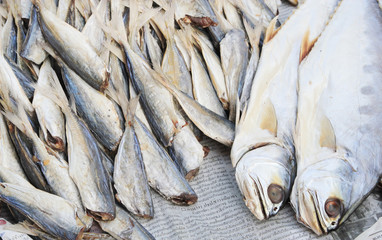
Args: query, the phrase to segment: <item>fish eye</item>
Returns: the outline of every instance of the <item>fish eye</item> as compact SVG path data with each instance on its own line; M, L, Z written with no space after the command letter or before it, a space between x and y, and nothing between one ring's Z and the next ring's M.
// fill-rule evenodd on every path
M284 191L282 187L276 184L270 184L267 191L269 199L270 199L272 203L277 204L283 201L284 199Z
M336 198L330 198L326 200L325 205L325 211L328 216L332 218L336 217L341 214L342 210L342 204L340 200Z

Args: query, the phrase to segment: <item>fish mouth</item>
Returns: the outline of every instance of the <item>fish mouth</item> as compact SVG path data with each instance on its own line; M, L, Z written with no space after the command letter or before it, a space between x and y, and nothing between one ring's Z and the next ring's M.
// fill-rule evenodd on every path
M344 207L342 202L339 198L331 197L327 198L324 204L323 203L325 214L320 207L322 203L319 199L316 191L307 190L307 192L302 194L303 196L299 205L299 211L300 215L298 219L305 225L312 229L317 235L327 234L338 227L343 214ZM305 216L301 216L303 212L309 213ZM327 217L323 216L326 215Z
M244 199L246 205L249 209L255 216L257 219L262 220L268 219L273 216L276 215L285 201L285 193L284 189L280 186L276 184L270 184L267 188L263 188L263 185L258 177L254 177L250 176L248 181L242 186L244 187L243 191ZM277 196L272 198L272 194ZM268 189L265 193L264 189Z

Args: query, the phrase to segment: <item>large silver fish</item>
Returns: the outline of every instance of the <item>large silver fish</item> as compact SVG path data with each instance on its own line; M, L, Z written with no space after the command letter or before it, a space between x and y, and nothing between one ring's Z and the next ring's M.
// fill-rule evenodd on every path
M314 46L307 58L301 64L299 75L299 96L298 115L295 140L298 171L291 197L291 202L296 212L297 219L318 234L325 234L341 225L366 197L377 183L382 173L382 151L381 147L382 135L382 81L381 61L382 49L382 13L376 1L370 0L361 1L353 0L343 0L326 28Z
M298 68L300 60L300 48L303 54L307 54L304 45L309 45L309 38L312 42L322 31L338 3L338 0L326 0L322 1L308 0L298 8L277 32L273 29L276 23L275 18L267 30L258 68L252 86L250 98L237 126L235 138L231 152L232 165L236 167L236 179L247 206L258 219L266 219L276 214L287 200L293 184L296 167L294 157L293 135L296 118L297 102L297 84Z

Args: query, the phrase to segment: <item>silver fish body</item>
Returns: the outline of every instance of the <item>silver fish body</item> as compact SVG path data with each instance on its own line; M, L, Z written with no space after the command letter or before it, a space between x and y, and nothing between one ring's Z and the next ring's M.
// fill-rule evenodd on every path
M40 72L36 90L34 96L32 104L35 109L38 120L43 133L45 142L51 147L56 150L60 152L64 151L66 147L65 126L65 121L63 113L61 111L60 107L56 104L43 93L38 90L42 86L49 86L51 80L49 79L54 77L55 73L52 68L49 59L47 59L40 68Z
M90 43L86 36L59 18L44 7L40 0L37 0L37 5L39 9L38 13L38 17L41 29L45 39L65 63L79 75L84 80L90 85L101 92L106 89L108 85L108 73L104 62L97 54L95 50Z
M40 228L58 238L75 240L81 236L84 229L84 225L78 218L76 207L68 201L55 195L30 187L24 187L7 183L0 183L0 198L5 202L18 210L25 215L40 227Z
M42 48L46 43L41 31L41 29L38 20L37 11L36 7L33 7L29 24L28 33L27 31L26 37L21 48L21 50L20 55L24 58L37 64L41 64L47 56L47 53Z
M27 179L27 178L21 165L18 157L8 132L8 128L4 119L2 115L0 117L0 145L2 146L0 149L0 164L3 168L7 168L11 170L17 174L25 179Z
M229 109L228 101L229 103L225 79L223 71L219 57L216 54L213 49L208 46L207 42L203 39L201 35L193 35L198 44L201 49L202 54L207 67L208 72L211 80L219 99L222 103L224 109Z
M382 152L380 145L381 140L381 131L382 99L379 93L382 89L380 80L382 76L381 67L381 59L382 49L380 43L382 39L382 14L376 1L365 1L343 0L340 4L331 20L306 59L302 62L299 73L299 95L298 116L295 136L297 164L297 175L291 196L291 202L296 212L297 219L319 235L327 233L341 225L376 185L382 172L381 156Z
M116 206L116 216L114 220L110 221L99 221L101 228L106 232L107 232L117 240L127 240L131 239L144 240L151 240L155 239L144 227L127 212L120 207Z
M62 67L62 75L64 79L65 85L70 95L74 100L78 115L85 121L96 138L100 142L107 148L110 150L116 150L123 133L123 121L122 114L117 104L106 96L91 87L85 82L73 71L64 64Z
M152 218L154 213L152 201L142 157L138 139L135 133L134 126L132 120L129 120L129 124L126 128L114 160L114 172L113 177L115 189L117 190L118 198L127 209L134 214L146 218Z
M241 90L245 74L246 69L248 62L248 46L245 40L245 36L244 31L238 29L234 29L229 31L224 38L220 43L220 52L222 64L222 68L225 76L225 82L228 95L229 107L229 120L235 121L237 96L241 94Z
M34 158L33 149L33 145L31 139L27 138L17 127L12 124L8 124L9 133L15 148L20 160L20 163L23 168L24 172L27 176L29 181L37 188L49 192L50 189L41 171L37 165Z
M66 129L68 145L69 173L79 190L83 205L89 215L96 219L111 220L115 218L115 203L110 181L106 171L103 165L101 154L96 142L84 123L80 120L73 117L69 122L67 117Z
M166 151L155 138L142 121L141 121L136 117L134 121L135 130L138 138L149 185L167 200L179 205L191 205L197 201L197 197L195 193L172 160Z
M16 26L14 22L14 18L13 18L11 13L9 13L7 19L7 20L3 26L2 31L2 36L1 38L3 51L4 55L10 59L15 62L17 61L17 31Z
M222 105L218 98L207 71L204 66L202 58L195 48L190 49L191 53L191 66L193 95L196 101L197 101L202 105L208 109L223 117L226 115Z

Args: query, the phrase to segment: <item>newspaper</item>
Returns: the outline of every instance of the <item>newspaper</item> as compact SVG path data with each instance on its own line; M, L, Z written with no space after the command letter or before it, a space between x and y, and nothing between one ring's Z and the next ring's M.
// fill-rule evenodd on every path
M296 221L294 212L288 203L276 216L264 221L260 221L255 218L245 205L235 179L235 171L232 166L229 155L230 149L210 140L202 143L212 149L205 159L199 173L190 183L199 197L198 202L190 206L177 206L165 200L157 194L153 192L153 199L155 212L154 219L140 222L159 240L167 239L192 240L211 239L217 240L222 239L252 239L281 239L285 240L322 239L334 240L345 239L354 239L371 226L382 216L382 204L381 197L376 194L371 194L340 228L328 235L319 237L306 227Z
M356 240L381 240L382 238L382 217L380 217L378 221L370 228L366 231L356 238Z

